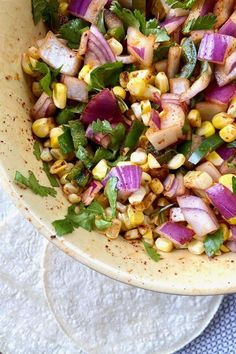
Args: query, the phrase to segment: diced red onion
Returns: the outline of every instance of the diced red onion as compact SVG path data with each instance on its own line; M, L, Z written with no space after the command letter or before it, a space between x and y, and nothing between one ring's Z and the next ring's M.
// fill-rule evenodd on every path
M88 47L89 31L89 30L83 32L81 37L79 49L78 50L78 54L82 56L86 54Z
M205 93L205 97L206 101L208 101L218 103L228 104L229 102L236 92L236 84L229 84L222 87L217 86L217 84L211 84L207 89Z
M230 228L232 234L232 238L236 243L236 225L231 225Z
M192 239L194 235L194 231L182 225L169 221L158 227L155 231L160 234L160 235L168 238L174 243L178 245L183 245L192 240Z
M164 192L164 195L169 198L171 198L175 197L177 192L178 186L178 182L177 178L174 177L174 179L170 189L168 191Z
M200 1L201 5L200 7L200 11L199 15L201 16L205 16L206 15L210 12L212 12L215 2L215 0L202 0L204 1Z
M221 26L227 21L233 10L233 8L235 4L235 0L217 0L214 7L213 13L216 17L216 23L214 27L218 29Z
M214 30L195 30L191 31L191 37L194 42L198 42L201 41L205 34L210 34L214 33Z
M115 123L122 122L123 120L122 116L117 100L112 91L108 89L104 89L94 96L89 102L86 106L81 116L81 120L86 124L89 124L98 119L107 120L111 123Z
M123 165L125 166L121 166L113 167L109 173L106 177L102 182L103 185L106 185L107 181L112 177L117 177L118 179L117 187L119 191L134 192L139 189L141 185L141 181L142 171L141 167L134 165Z
M151 66L153 59L153 54L155 39L155 37L151 35L147 37L147 36L143 35L140 31L133 27L129 27L127 31L127 38L128 52L134 57L142 64L147 67Z
M221 175L219 171L211 162L207 161L199 165L196 169L198 171L206 172L209 176L210 175L215 182L218 182Z
M107 1L108 0L70 0L69 11L73 16L79 17L87 21L92 23L96 23L97 21L98 16L102 8L106 5Z
M123 63L124 64L131 64L136 62L136 59L131 55L123 55L121 56L116 56L116 60Z
M186 220L191 226L195 232L199 236L204 236L211 232L216 231L219 227L217 220L213 212L201 198L195 196L185 195L186 196L177 197L177 201Z
M182 49L181 46L176 46L178 45L170 47L168 54L167 73L167 75L169 79L174 78L179 71L180 62L182 53Z
M173 16L168 18L164 21L160 23L160 26L165 28L168 34L171 34L177 30L185 21L187 17L188 16L178 16L180 17Z
M65 84L67 88L67 97L72 100L83 102L88 102L88 85L82 80L78 79L78 78L65 75L62 75L61 78L61 82Z
M180 173L178 173L176 177L176 178L178 182L178 186L176 192L175 196L176 195L177 196L181 196L185 194L186 190L184 183L184 178L182 174Z
M182 135L182 130L180 127L176 126L172 126L172 127L164 129L158 130L156 128L150 127L146 132L146 137L155 148L158 151L162 150L171 145L177 143L177 142Z
M235 51L226 59L225 68L224 67L225 71L225 72L227 75L231 73L236 67L236 51Z
M170 89L171 93L175 94L180 95L188 90L190 86L190 81L188 79L184 78L173 78L171 79L170 80Z
M96 133L93 132L92 125L90 124L87 128L86 133L86 137L91 140L105 148L107 148L109 146L110 142L110 136L108 134Z
M225 245L227 246L225 247L228 247L231 252L236 253L236 241L227 241Z
M236 64L234 66L234 62L235 64L236 62L236 56L234 51L232 54L228 56L226 60L225 65L216 65L215 72L215 77L217 82L220 87L224 86L236 79Z
M50 97L44 92L43 92L35 104L32 108L30 113L32 118L35 119L43 118L46 117L50 117L54 115L56 111L56 107L51 97Z
M236 37L236 11L234 11L232 15L230 17L219 30L219 33L231 36Z
M170 221L175 222L181 222L185 221L184 215L183 214L181 210L181 208L177 207L173 208L171 208L170 211Z
M185 113L182 107L173 103L169 103L165 102L162 99L162 105L163 111L161 117L161 129L171 128L169 127L176 126L181 128L184 126L185 118Z
M166 191L169 191L172 187L175 180L175 175L173 174L169 174L163 183L163 185Z
M201 41L198 53L198 59L204 61L212 62L213 63L224 64L226 57L228 53L231 42L232 41L232 37L225 35L224 35L217 33L214 33L210 34L205 34L202 40Z
M225 145L222 146L215 151L220 155L220 157L224 160L228 160L231 156L235 155L236 151L236 148L230 148Z
M78 57L75 51L72 50L64 44L55 36L53 32L49 31L46 36L44 40L41 44L39 48L39 54L42 60L53 68L56 69L62 66L61 73L66 75L75 76L78 72L80 65L81 61Z
M161 125L160 117L158 112L156 110L152 109L151 112L151 121L154 125L156 127L159 129L160 129Z
M104 12L104 18L106 26L108 29L119 28L123 28L123 23L119 18L118 16L117 16L111 11L107 9L105 9Z
M221 184L218 183L206 190L207 195L211 202L214 206L221 214L224 218L228 219L236 217L236 195L234 194L227 188Z
M236 175L236 159L234 156L232 162L230 157L231 164L230 165L228 160L225 160L221 166L220 167L220 171L222 175L227 174L234 174Z
M81 197L82 201L86 207L87 206L90 205L96 196L103 187L103 185L98 181L92 181L87 189L82 193Z

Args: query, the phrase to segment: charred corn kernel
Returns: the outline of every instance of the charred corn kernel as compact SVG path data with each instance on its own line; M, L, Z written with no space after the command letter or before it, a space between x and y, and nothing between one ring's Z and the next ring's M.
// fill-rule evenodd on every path
M107 41L113 53L117 56L121 55L123 51L123 47L121 43L113 37L111 38Z
M51 154L55 160L62 160L66 159L67 155L63 154L59 148L52 148L50 151Z
M222 245L221 244L220 249L223 253L227 253L230 252L230 249L224 245Z
M160 90L162 94L167 93L169 90L169 81L167 75L163 72L159 72L155 77L155 86Z
M155 242L155 245L157 249L163 252L167 252L167 253L172 251L173 249L173 245L172 241L168 239L163 237L159 237Z
M228 114L224 112L223 112L216 114L212 119L212 123L216 129L221 129L228 125L229 124L233 123L234 119Z
M124 101L126 97L126 91L120 86L115 86L112 90L115 95L121 97Z
M188 244L188 248L189 252L196 255L200 255L204 253L204 245L202 241L197 240L193 240Z
M141 102L135 102L137 103L133 103L131 106L131 108L136 118L141 119L142 113Z
M196 134L200 136L205 136L206 138L211 136L215 134L215 129L212 123L208 121L204 121L198 129L197 127Z
M148 172L149 170L149 166L147 161L146 163L139 166L142 168L143 172Z
M228 124L228 125L221 129L219 133L220 137L227 143L232 142L236 139L236 126L232 124Z
M146 84L147 83L153 84L155 80L155 77L153 75L151 70L149 69L142 69L144 70L139 70L133 71L128 74L128 79L130 80L134 78L138 78L143 80Z
M78 78L85 81L88 84L90 84L90 78L90 74L93 69L90 65L87 64L83 66L79 73ZM89 82L87 82L88 80Z
M201 116L199 111L195 109L192 109L189 113L187 117L187 118L189 122L192 127L200 128L202 123L202 121Z
M125 213L127 210L127 206L123 204L118 201L117 202L117 206L116 206L118 211L122 213Z
M233 181L233 177L236 177L234 174L224 174L226 175L222 175L219 179L219 183L220 183L232 191L233 191L233 185L232 187Z
M221 222L220 227L223 232L224 240L225 241L229 240L230 236L230 231L227 225L223 223L222 224Z
M64 185L63 188L63 192L67 195L73 194L77 194L79 192L79 188L72 183L68 183Z
M145 82L141 79L137 77L132 79L128 82L127 87L128 90L132 96L139 97L144 96L146 90L146 86Z
M51 175L52 174L58 174L60 172L65 171L67 163L65 163L67 162L63 160L59 160L55 162L54 163L51 167L50 170Z
M139 148L140 149L138 149L131 154L130 158L131 162L132 162L136 164L141 165L145 164L147 161L147 155L145 151Z
M159 163L155 157L150 153L148 155L148 164L150 169L153 169L161 167Z
M53 100L56 107L60 109L64 109L66 107L67 97L67 86L61 83L55 83L53 89Z
M227 222L231 225L236 225L236 217L232 217L234 218L227 219Z
M210 162L215 166L221 166L224 161L221 157L217 152L214 151L210 153L206 156L206 160Z
M126 231L132 229L132 227L131 223L127 214L127 212L123 213L118 213L118 219L121 221L122 225L122 231Z
M151 225L145 225L147 224L140 226L138 228L139 232L142 236L146 234L144 233L146 233L151 230L152 231L151 227L149 226Z
M145 126L149 126L151 118L151 113L144 113L146 114L142 114L141 118Z
M35 97L40 97L43 92L43 90L40 84L40 83L35 81L35 82L32 83L32 91Z
M61 186L62 185L64 185L68 183L67 177L68 175L68 173L65 173L65 175L64 173L60 179Z
M113 219L112 222L112 226L105 231L105 235L110 239L115 239L119 236L121 229L122 224L120 220L118 219Z
M68 3L63 1L63 3L62 1L59 5L59 13L64 16L68 14L68 9L69 5Z
M34 59L39 60L40 58L39 49L33 46L28 49L28 53L29 57L30 57Z
M151 100L143 100L140 102L141 106L141 110L142 114L144 114L151 113L152 107L150 101Z
M204 190L212 186L213 182L213 180L211 176L207 173L202 171L189 171L184 177L184 184L186 188L193 188L200 189Z
M40 138L46 138L49 134L54 125L53 123L53 119L51 118L40 118L33 122L32 126L32 130L35 135Z
M152 179L150 175L148 173L144 172L142 172L141 181L142 184L150 183Z
M67 163L67 164L64 170L60 172L58 172L58 175L60 178L66 174L67 174L71 171L74 166L75 165L71 163Z
M230 115L234 118L236 118L236 97L234 97L231 101L229 107L227 111L228 114Z
M162 197L158 199L157 205L161 207L167 206L169 203L167 199Z
M128 199L130 204L133 205L140 203L144 198L146 194L146 190L142 185L138 190L131 194Z
M142 236L143 240L151 246L155 245L154 244L153 234L152 230L150 230Z
M120 86L124 88L127 88L127 85L129 81L129 73L126 71L121 73L119 78Z
M140 237L140 235L138 229L133 229L131 230L130 230L126 232L125 231L124 238L127 240L132 240L139 239Z
M134 228L140 225L144 222L144 215L142 211L135 210L130 204L127 209L127 213L130 223L132 227L133 228Z
M153 86L149 84L148 84L146 88L143 97L142 95L142 99L152 100L156 95L158 96L162 95L161 94L160 90Z
M22 56L21 64L22 66L23 71L27 74L31 76L37 76L38 74L34 72L31 65L32 65L30 59L29 55L25 53Z
M182 154L180 153L176 155L168 162L168 166L169 168L174 170L179 168L184 165L184 164L186 160L185 156Z
M51 153L50 152L49 148L44 148L41 153L40 157L42 161L49 162L53 160L53 157Z
M63 128L59 127L55 127L57 128L53 128L50 132L50 144L52 148L58 148L60 147L58 139L64 132Z
M164 188L161 182L158 178L153 178L149 184L150 187L153 193L157 194L155 195L160 195L164 190Z
M93 174L94 178L98 180L102 180L106 175L108 170L108 166L106 161L107 160L103 159L93 168L92 172L92 176Z
M81 199L81 197L76 194L72 193L73 194L69 194L67 198L68 200L71 204L76 204L80 203Z
M45 148L50 147L50 139L48 139L44 141L43 144L43 145Z

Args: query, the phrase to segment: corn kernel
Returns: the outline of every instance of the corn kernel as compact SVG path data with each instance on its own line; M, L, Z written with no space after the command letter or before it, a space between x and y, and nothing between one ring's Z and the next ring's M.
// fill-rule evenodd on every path
M221 244L220 249L223 253L227 253L230 252L230 249L224 245L222 245Z
M145 126L149 126L151 118L151 113L144 113L146 114L142 114L141 118L143 122L143 123Z
M220 225L220 229L221 228L223 232L224 240L225 241L229 240L230 236L230 231L227 225L223 223L221 223Z
M90 82L90 73L91 73L93 69L90 65L86 64L87 65L84 65L82 69L81 69L79 73L78 78L85 81L89 86Z
M22 56L21 64L22 66L23 71L27 74L31 76L38 76L38 73L36 73L32 70L32 66L30 58L28 54L24 53Z
M79 192L79 188L72 183L68 183L64 185L63 188L63 192L67 195L73 194L77 194Z
M60 147L58 139L60 135L61 136L64 132L64 130L60 127L55 127L57 128L53 128L50 132L50 144L52 148L58 148Z
M33 122L32 126L32 130L35 135L40 138L46 138L49 134L52 128L54 127L53 120L52 118L40 118Z
M50 171L51 174L58 174L60 172L65 171L67 163L65 163L67 162L63 160L59 160L57 161L51 166ZM72 191L71 193L73 193Z
M229 107L227 111L228 114L234 118L236 118L236 97L234 97L231 101Z
M211 136L215 134L215 129L212 123L208 121L204 121L201 125L196 131L196 134L200 136L205 136L206 138Z
M153 169L161 167L159 163L155 157L150 153L148 155L148 164L150 169Z
M167 253L172 251L173 249L173 245L172 241L168 239L163 237L159 237L155 242L155 245L157 249L163 252L167 252Z
M55 160L63 160L67 158L67 155L62 153L60 149L58 148L52 148L50 151L51 154Z
M106 176L108 169L107 161L104 159L103 159L93 168L92 172L92 176L93 175L95 179L100 180L102 180Z
M134 78L138 78L143 80L144 82L149 84L153 84L155 80L154 76L152 74L152 70L150 69L142 69L144 70L139 70L133 71L128 74L128 80L130 80Z
M35 97L40 97L43 92L43 90L40 84L40 83L35 81L35 82L32 83L32 91Z
M65 2L61 2L59 5L59 13L64 16L68 14L68 10L69 4Z
M35 59L38 60L40 59L40 56L38 48L37 48L33 46L28 49L28 54L30 57Z
M224 174L226 175L222 175L219 179L219 183L220 183L229 189L233 192L233 185L232 187L233 181L233 177L236 177L234 174Z
M121 97L124 101L126 97L126 91L120 86L115 86L112 90L115 95Z
M121 229L122 224L120 220L118 219L113 219L112 222L112 226L108 228L105 232L106 237L110 239L115 239L119 236Z
M214 151L210 153L206 156L206 160L210 162L215 166L221 166L224 161L221 157L217 152Z
M76 194L72 193L73 194L69 194L67 198L68 198L68 201L72 204L76 204L80 203L81 199L81 197Z
M202 171L189 171L184 177L184 184L186 188L193 188L200 189L204 190L212 186L213 182L213 180L211 176L207 173Z
M177 169L181 167L183 165L184 165L186 159L184 155L182 154L178 154L174 156L168 163L168 167L171 169Z
M140 237L140 233L139 235L138 229L133 229L128 231L124 234L124 238L127 240L133 240L141 238Z
M120 86L124 88L127 88L127 85L129 81L129 73L126 71L125 71L121 73L119 78Z
M236 225L236 217L232 217L234 218L227 219L227 222L231 225Z
M160 72L156 75L155 80L155 84L156 88L158 88L161 92L163 94L168 92L169 90L169 83L167 75L163 72Z
M143 100L140 102L141 106L141 110L142 114L144 114L151 113L152 107L150 101L151 100Z
M150 183L152 179L150 175L148 173L144 172L142 172L141 181L142 184Z
M53 89L53 100L56 107L60 109L64 109L66 107L67 97L67 86L61 83L55 83Z
M153 193L157 194L155 195L160 195L164 190L164 188L161 182L158 178L154 178L154 180L153 178L149 184L150 187Z
M142 185L138 190L131 194L128 199L130 204L133 205L140 203L144 198L146 194L146 190Z
M127 88L131 95L137 97L144 96L146 89L146 85L144 81L142 79L138 78L134 78L130 80L127 85Z
M142 224L143 224L144 220L144 215L142 211L138 211L135 209L130 205L129 205L127 209L127 213L130 223L132 227L133 228L134 228Z
M136 164L141 165L145 164L147 161L147 155L145 151L139 148L140 149L138 149L131 154L130 158L131 162L132 162Z
M65 175L64 173L60 179L61 186L62 185L64 185L68 183L67 177L68 175L68 173L65 173Z
M51 154L49 148L44 148L41 153L40 157L42 161L49 162L53 160L53 156Z
M169 205L169 202L166 198L162 197L163 198L159 198L157 205L161 207L163 207Z
M236 126L232 124L228 124L228 125L221 129L219 133L220 137L227 143L232 142L236 139Z
M202 241L197 240L193 240L188 244L188 248L189 252L196 255L200 255L204 253L204 245Z
M192 109L189 113L187 117L187 118L189 122L192 127L200 128L202 123L202 121L201 116L199 111L195 109Z
M228 114L224 112L222 112L215 115L212 120L212 123L216 129L221 129L223 128L229 124L233 123L234 119Z
M111 38L107 41L113 53L117 56L121 55L123 51L123 47L121 43L113 37Z
M149 170L149 165L147 161L146 163L139 166L142 168L143 172L148 172Z

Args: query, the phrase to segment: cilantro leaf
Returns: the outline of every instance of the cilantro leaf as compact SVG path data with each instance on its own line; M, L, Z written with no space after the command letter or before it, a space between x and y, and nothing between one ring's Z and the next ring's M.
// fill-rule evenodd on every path
M143 240L142 242L147 253L152 260L156 262L160 261L161 257L160 254L158 254L156 250L148 243Z
M75 48L75 49L79 47L81 36L83 32L89 28L86 22L81 19L74 19L69 21L60 27L59 32L62 38L68 41L68 46L71 48Z
M48 164L45 162L43 162L43 170L45 173L52 187L59 187L59 184L55 176L50 173L50 169Z
M171 8L175 8L190 9L192 8L196 1L197 0L186 0L182 1L172 0L165 0L166 4L170 6Z
M16 171L14 181L19 184L30 189L31 189L32 192L43 197L45 197L49 195L53 197L55 197L57 193L54 188L47 187L40 185L38 181L32 171L29 171L29 177L27 178L24 176L18 171Z
M156 62L167 58L170 47L174 46L174 42L169 42L160 46L155 50L154 51L153 61L154 63Z
M47 0L32 0L32 10L33 18L35 25L37 25L41 19L45 10L47 6Z
M127 29L130 26L134 27L138 29L139 29L140 25L139 21L135 16L131 10L124 8L120 5L118 1L113 1L110 7L110 10L114 13L121 19Z
M93 132L96 133L109 134L113 134L113 130L114 130L111 125L109 121L105 120L102 120L98 119L98 120L93 122L92 125Z
M236 177L234 176L233 175L232 181L232 185L233 193L236 194Z
M97 23L97 27L99 30L103 35L106 34L106 30L104 20L104 10L101 10L98 17Z
M210 257L214 256L217 251L219 251L221 245L223 244L224 240L223 230L221 228L212 234L207 235L207 236L204 241L204 248L208 256Z
M104 191L105 196L108 198L109 203L112 210L112 216L115 217L116 211L116 206L117 196L118 192L117 187L118 180L117 177L111 177L106 184Z
M212 14L207 15L203 16L193 19L187 22L182 31L185 34L187 34L193 30L207 30L213 28L216 22L216 16Z
M99 90L105 88L105 87L114 86L119 82L119 78L120 74L123 70L123 64L120 62L116 62L112 63L106 63L98 67L93 70L92 71L90 75L91 82L90 87L93 89L97 89Z
M64 133L58 137L58 142L60 146L60 150L61 150L63 154L67 154L73 152L74 150L74 146L71 134L71 132L70 128L66 127L64 127Z
M66 124L70 121L74 119L76 114L81 114L83 111L86 105L87 104L81 103L74 107L67 107L59 112L57 116L56 117L56 121L58 125L61 125Z
M69 125L73 142L75 150L78 150L79 146L79 145L86 146L87 144L86 132L85 131L84 126L81 122L80 120L71 120L73 121L69 121Z
M96 151L93 160L93 164L97 164L100 160L104 159L110 161L110 160L114 160L116 152L111 152L111 151L101 147L99 147Z
M150 19L147 23L145 19L145 26L142 30L141 28L141 32L147 36L148 36L151 34L156 36L156 42L164 42L169 40L170 38L165 28L161 28L158 23L157 19Z
M94 200L87 208L87 211L91 213L93 213L97 215L102 215L100 216L104 215L104 209L100 203L98 201Z
M42 79L39 81L41 86L44 92L45 91L50 97L52 94L52 92L50 87L52 83L60 73L61 67L55 70L50 68L49 67L47 64L38 61L33 69L35 71L40 73L44 75Z
M91 153L81 145L78 148L77 153L76 151L76 156L79 160L83 162L86 168L90 169L93 165L93 157Z
M112 222L107 220L101 219L96 219L95 221L95 225L97 229L103 231L112 226Z
M185 60L186 64L183 67L180 73L179 77L187 78L191 77L192 74L195 68L197 61L197 52L196 47L191 37L188 37L184 42L182 46L183 56Z
M41 152L40 143L37 141L35 141L33 147L33 153L34 155L38 161L40 160Z

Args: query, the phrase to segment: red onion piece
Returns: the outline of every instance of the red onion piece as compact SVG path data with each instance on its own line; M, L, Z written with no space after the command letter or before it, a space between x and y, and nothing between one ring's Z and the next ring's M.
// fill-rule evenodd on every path
M50 31L49 31L46 36L44 40L41 44L39 48L39 54L42 60L53 68L56 69L62 66L61 73L67 75L74 76L78 73L81 62L77 55L74 51L70 49L64 44Z
M88 47L89 31L88 29L87 31L83 32L82 37L81 35L80 45L78 50L78 54L82 56L86 54Z
M108 89L104 89L93 97L89 102L85 108L81 116L82 123L89 124L98 119L107 120L111 123L123 122L122 116L117 100L112 91Z
M107 148L109 146L110 142L110 136L108 134L96 133L93 132L92 125L90 124L87 128L86 133L86 137L91 140L105 148Z
M166 103L168 102L162 100L162 105L163 111L161 117L161 129L171 128L169 127L176 126L181 128L184 126L185 118L185 113L182 107L173 103Z
M236 225L231 225L230 228L232 235L233 242L234 240L236 243Z
M227 57L225 65L216 65L215 72L215 76L217 83L220 87L224 86L236 79L236 64L234 66L234 62L235 64L236 62L236 56L234 52L229 56Z
M164 179L163 185L166 191L169 191L172 187L175 180L175 175L173 174L169 174L165 180Z
M236 253L236 241L227 241L226 243L226 247L228 247L231 252Z
M123 28L123 23L119 18L118 16L117 16L111 11L107 9L105 9L104 12L104 18L106 26L108 29L119 28Z
M230 17L225 23L219 30L219 33L231 36L236 37L236 11L234 11L232 15Z
M217 0L214 7L213 13L216 17L217 20L215 26L213 27L218 28L221 26L227 21L233 10L233 8L235 4L235 0Z
M221 184L218 183L206 190L207 195L211 202L214 206L221 214L224 218L228 219L236 217L236 195L235 195L227 188Z
M82 0L84 1L78 0L70 0L69 11L73 16L79 17L87 21L92 23L96 23L97 21L98 16L102 8L106 5L107 1L108 0Z
M167 73L168 78L174 78L179 71L180 62L182 53L182 49L181 46L179 46L175 45L175 46L170 47L168 54Z
M170 211L170 221L175 222L181 222L185 221L184 215L183 214L181 210L181 208L175 207L176 208L171 208Z
M159 112L155 111L157 110L152 109L151 112L151 123L153 123L156 128L160 129L161 125L160 116L159 117Z
M43 92L35 104L32 108L30 113L32 118L36 120L37 119L46 117L50 117L54 115L56 111L56 107L51 97L50 97L44 92Z
M168 238L174 243L178 245L183 245L192 240L192 239L194 235L194 231L182 225L169 221L158 227L155 231L160 234L160 235Z
M236 149L234 148L230 148L225 145L222 146L215 151L220 155L220 157L224 160L228 160L231 156L235 155L236 151Z
M90 205L96 196L103 187L103 185L98 181L92 181L87 189L82 193L81 197L84 204L86 206Z
M236 92L236 84L229 84L222 87L220 87L215 83L211 84L211 86L210 84L205 93L205 97L206 101L208 101L218 103L228 104L228 103L234 95Z
M171 93L178 95L180 95L188 90L190 86L190 81L188 79L184 78L173 78L171 79L170 80L170 89Z
M205 34L202 40L201 41L198 53L198 59L204 61L212 62L213 63L224 64L225 60L230 48L231 40L232 42L232 37L225 35L224 35L217 33L214 33L210 34Z
M78 78L65 75L62 75L61 78L61 82L65 84L67 88L67 97L72 100L83 102L88 102L88 85L82 80L78 79Z
M131 64L136 62L136 59L131 55L123 55L121 56L116 56L116 60L123 63L124 64Z
M204 236L209 233L217 230L219 227L217 220L213 212L201 198L195 196L185 195L186 196L177 197L177 201L186 220L191 226L195 232L199 236Z
M123 165L125 166L121 166L113 167L109 173L106 177L102 182L103 185L106 185L107 181L112 177L117 177L118 181L117 186L118 190L128 192L134 192L139 189L141 185L141 181L142 171L141 167L134 165Z
M150 127L146 132L146 137L155 148L158 151L162 150L171 145L177 142L182 135L182 129L177 126L173 126L165 129L157 130L156 128Z
M177 30L185 21L187 17L188 16L178 16L180 17L173 16L168 18L160 24L160 26L165 28L168 34L171 34Z
M138 61L145 66L151 66L153 59L153 51L154 49L155 37L151 35L147 37L147 36L143 35L140 31L133 27L129 27L127 33L127 39L128 51L131 55L135 57L137 61Z
M166 192L164 192L164 195L169 198L171 198L175 197L177 192L178 186L178 182L177 178L174 177L174 179L170 189Z
M190 36L191 34L191 37L194 42L200 42L205 35L206 34L210 34L214 33L214 30L192 30Z

